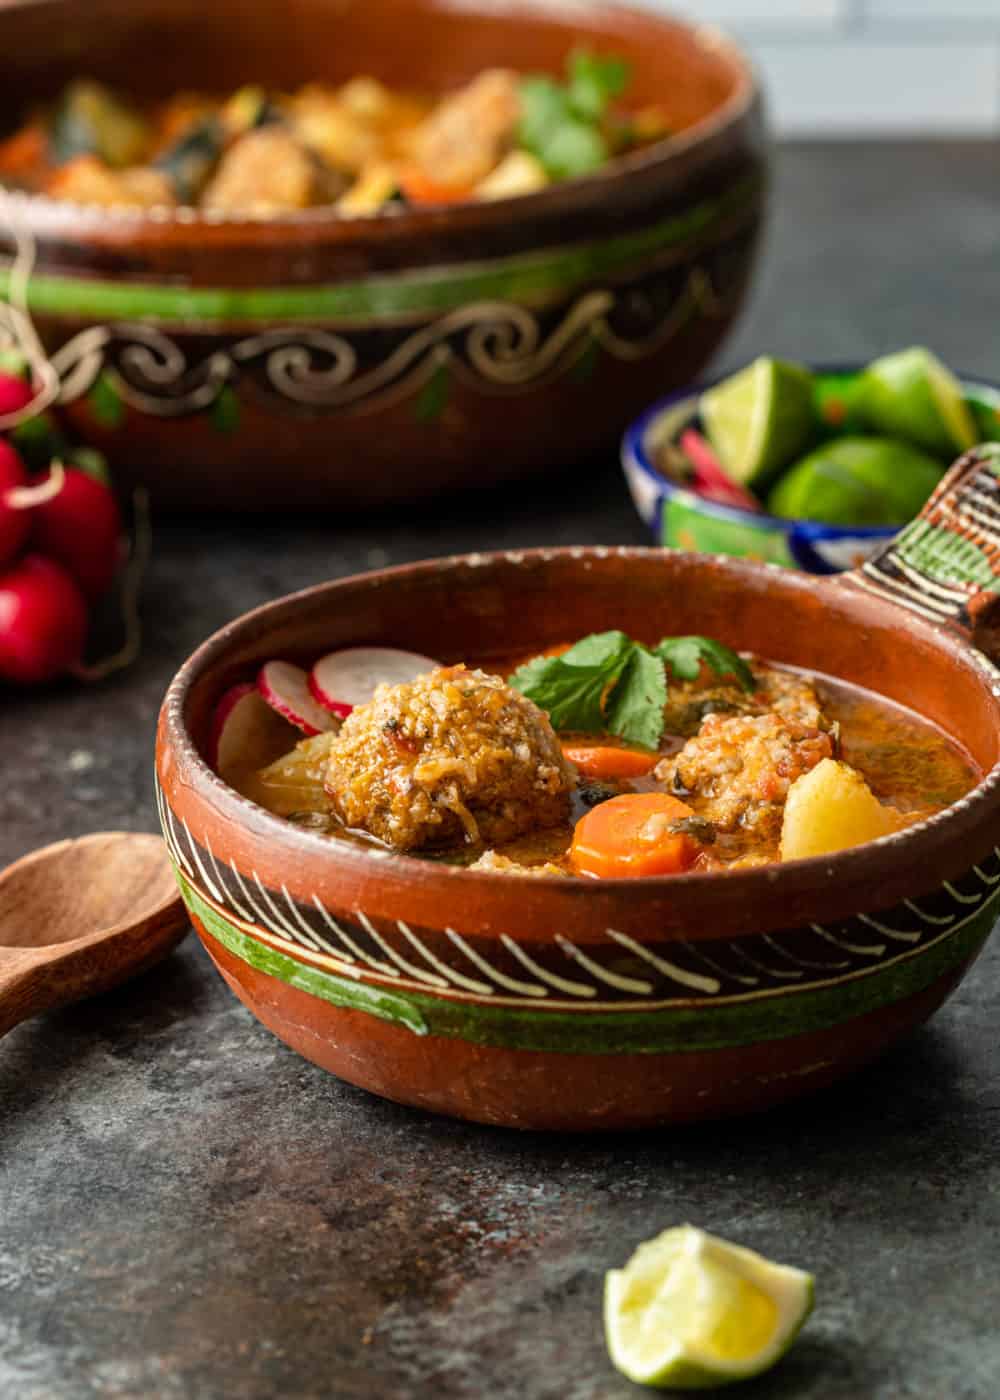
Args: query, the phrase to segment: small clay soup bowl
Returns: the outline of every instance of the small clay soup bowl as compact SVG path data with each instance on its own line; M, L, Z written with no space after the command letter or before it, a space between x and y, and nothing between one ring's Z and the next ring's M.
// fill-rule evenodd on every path
M382 1096L465 1118L526 1129L613 1129L715 1117L759 1109L824 1085L862 1064L934 1011L961 980L993 927L1000 896L1000 673L983 653L1000 578L1000 446L966 454L916 521L864 569L826 580L737 559L659 550L572 548L447 558L326 583L250 612L209 639L182 668L167 693L159 724L157 775L163 828L194 925L222 977L264 1024L309 1059ZM666 633L702 633L769 658L860 684L917 711L961 743L984 776L963 800L905 831L835 855L737 871L624 881L512 877L362 849L294 826L247 801L215 776L204 759L213 707L223 690L275 655L306 662L332 647L379 641L468 663L561 641L614 626L647 641Z

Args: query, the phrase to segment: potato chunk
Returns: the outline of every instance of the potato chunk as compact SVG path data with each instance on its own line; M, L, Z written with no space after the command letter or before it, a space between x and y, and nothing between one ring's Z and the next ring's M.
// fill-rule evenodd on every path
M300 741L295 747L255 773L246 777L240 786L242 793L274 813L287 817L294 813L310 812L329 813L333 807L324 787L326 768L335 735L329 731Z
M827 757L791 784L786 799L780 841L780 858L788 860L826 854L861 844L900 829L914 819L880 803L857 771L842 762Z

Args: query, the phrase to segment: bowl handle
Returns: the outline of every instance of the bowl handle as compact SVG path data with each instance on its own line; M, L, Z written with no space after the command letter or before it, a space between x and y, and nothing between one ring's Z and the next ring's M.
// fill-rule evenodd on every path
M880 596L965 636L990 656L1000 653L1000 470L1000 443L985 443L968 451L948 470L918 516L861 567L841 576L843 583Z

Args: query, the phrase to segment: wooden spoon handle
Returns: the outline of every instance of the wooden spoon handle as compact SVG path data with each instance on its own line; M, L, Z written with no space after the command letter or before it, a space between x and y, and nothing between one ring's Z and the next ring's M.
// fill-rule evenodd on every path
M0 963L0 1037L21 1022L45 1009L49 999L46 993L45 979L33 959L7 954Z

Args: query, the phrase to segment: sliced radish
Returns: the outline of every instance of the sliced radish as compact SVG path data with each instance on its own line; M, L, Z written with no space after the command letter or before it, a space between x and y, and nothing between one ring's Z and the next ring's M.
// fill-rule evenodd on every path
M716 502L759 513L762 506L748 491L725 471L707 440L695 430L688 428L680 436L679 443L694 468L693 484L699 493Z
M283 661L270 661L263 666L258 676L257 684L259 692L271 707L305 734L311 736L337 727L336 718L315 700L309 689L309 677L302 668Z
M392 685L411 682L418 676L437 668L440 663L432 658L400 649L381 647L355 647L328 653L315 664L309 678L309 688L313 697L329 711L344 718L356 706L370 702L377 685L384 683Z
M336 701L329 701L320 689L315 677L315 669L309 674L308 687L311 695L321 706L341 720L345 719L351 712L354 706L347 703Z
M252 681L235 685L225 692L217 704L212 719L208 757L210 764L220 776L225 777L236 768L262 768L294 747L297 739L297 731L266 702Z

